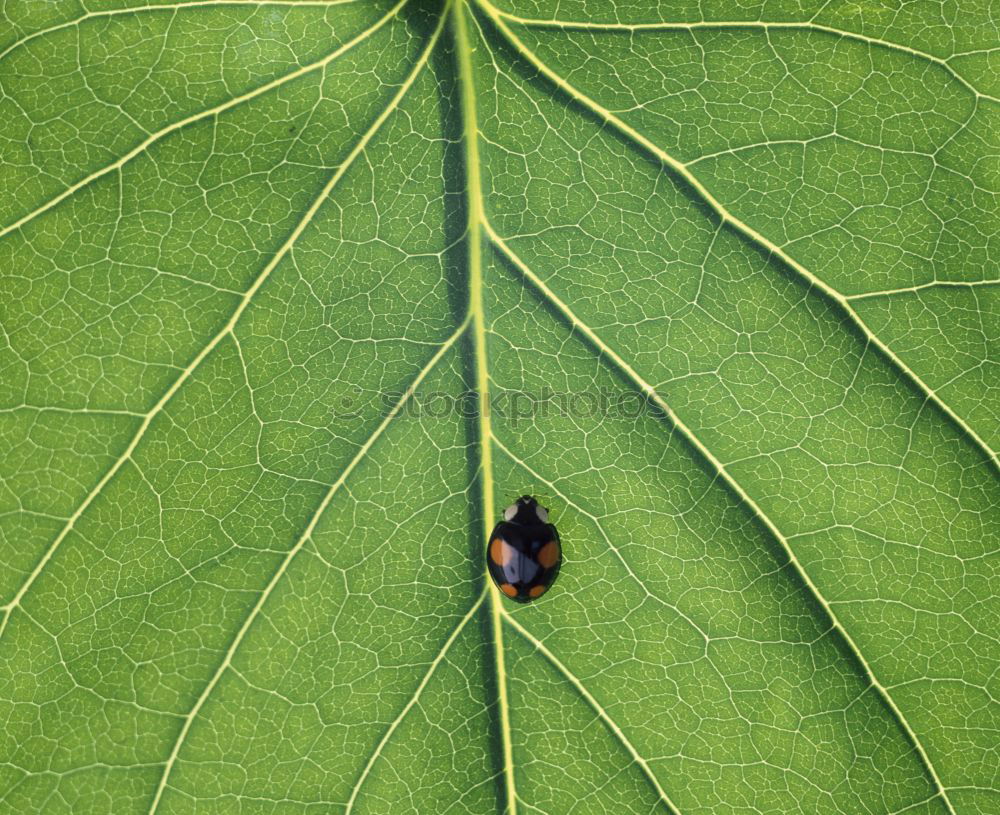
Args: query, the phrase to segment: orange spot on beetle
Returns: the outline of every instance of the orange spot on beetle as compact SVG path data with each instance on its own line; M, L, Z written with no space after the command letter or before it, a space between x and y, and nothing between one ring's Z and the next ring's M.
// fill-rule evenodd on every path
M537 558L540 565L545 568L551 568L558 562L560 555L559 544L555 541L550 541L544 545L538 553Z
M496 565L501 566L505 565L504 551L505 547L505 542L502 538L498 537L494 538L490 546L490 556L492 560Z
M512 598L516 596L518 592L516 588L512 584L508 583L504 583L500 585L500 590L507 596Z
M536 598L542 595L546 591L547 587L544 585L536 585L529 589L528 593L531 598Z

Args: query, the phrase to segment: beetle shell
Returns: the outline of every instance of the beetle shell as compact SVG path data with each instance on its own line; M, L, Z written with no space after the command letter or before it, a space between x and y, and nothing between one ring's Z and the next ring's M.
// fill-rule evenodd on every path
M551 586L559 572L562 559L561 543L555 526L547 522L547 512L531 496L523 496L504 512L504 519L497 524L488 538L486 558L489 574L503 594L511 599L522 603L531 602L544 594Z

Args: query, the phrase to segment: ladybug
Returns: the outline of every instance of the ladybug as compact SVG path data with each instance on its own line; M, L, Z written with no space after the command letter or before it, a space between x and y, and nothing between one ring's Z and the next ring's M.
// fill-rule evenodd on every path
M503 594L518 602L525 603L536 599L546 592L555 580L560 568L562 557L560 542L556 527L548 522L548 512L532 496L524 495L504 511L503 517L490 534L487 549L487 563L489 574Z

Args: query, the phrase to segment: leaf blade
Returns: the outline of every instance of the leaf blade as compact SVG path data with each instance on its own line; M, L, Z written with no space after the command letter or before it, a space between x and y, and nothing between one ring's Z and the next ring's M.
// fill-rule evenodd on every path
M988 811L996 785L993 390L988 376L998 336L991 320L990 80L981 71L983 26L937 26L918 10L885 20L836 9L772 22L769 12L736 21L619 3L614 18L552 23L545 2L499 11L489 4L194 3L4 15L14 23L0 55L0 88L31 101L21 70L33 60L56 100L81 81L94 91L32 145L20 130L0 145L11 212L27 203L28 219L3 234L0 436L17 441L0 489L0 537L9 544L0 716L0 807L120 811ZM545 601L509 610L482 572L482 539L505 502L524 491L542 495L556 512L567 567ZM58 133L85 120L95 100L112 100L62 162L49 163ZM862 202L839 228L871 243L867 262L853 272L850 246L834 228L843 204ZM70 35L82 43L69 80L43 57ZM596 407L546 411L533 397L597 398ZM977 212L978 225L946 201L950 190Z

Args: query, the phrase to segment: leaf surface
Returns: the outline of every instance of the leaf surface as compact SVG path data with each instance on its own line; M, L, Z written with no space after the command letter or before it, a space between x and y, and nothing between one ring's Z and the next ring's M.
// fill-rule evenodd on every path
M1000 804L998 412L1000 109L996 10L973 1L893 6L536 1L348 2L305 0L59 3L9 0L0 12L0 628L0 811L132 813L992 813ZM505 505L524 492L544 498L566 547L561 578L541 601L515 609L484 579L484 539Z

